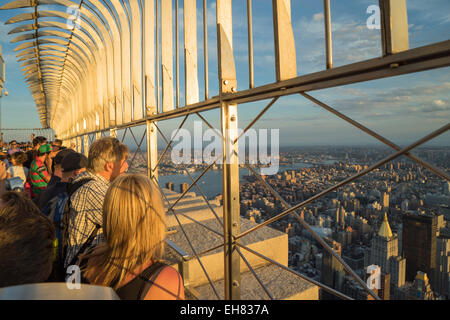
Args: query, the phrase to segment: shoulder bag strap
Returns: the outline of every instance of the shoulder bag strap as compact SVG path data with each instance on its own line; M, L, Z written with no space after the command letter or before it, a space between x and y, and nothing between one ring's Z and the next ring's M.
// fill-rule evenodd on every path
M138 276L144 281L144 285L141 286L138 296L140 300L143 300L152 286L153 286L155 280L160 273L164 268L168 266L167 264L161 262L157 262L153 264L142 273L142 274Z

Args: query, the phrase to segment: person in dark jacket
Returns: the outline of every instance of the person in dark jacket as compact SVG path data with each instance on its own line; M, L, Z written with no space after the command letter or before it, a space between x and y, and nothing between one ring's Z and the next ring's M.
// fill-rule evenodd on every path
M66 155L62 157L60 165L62 174L61 179L53 184L48 186L42 193L39 200L38 205L41 210L45 209L53 198L57 197L63 193L67 193L69 185L76 176L85 171L87 166L88 160L84 155L73 151L69 151L71 152L66 152Z

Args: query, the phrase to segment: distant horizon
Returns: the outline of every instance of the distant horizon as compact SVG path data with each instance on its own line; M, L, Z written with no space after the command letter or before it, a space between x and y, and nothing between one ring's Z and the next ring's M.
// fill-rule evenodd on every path
M324 145L318 144L312 144L310 145L288 145L280 146L280 149L304 147L335 147L333 148L340 147L365 148L379 148L394 149L392 147L376 144L354 145L338 145L322 144ZM414 148L413 150L416 149L436 148L450 148L450 145L429 145L425 146L419 146ZM398 144L398 146L402 147L406 147L409 145L403 144ZM165 149L165 145L164 147L159 147L158 145L158 150L161 149ZM272 147L270 146L272 145L268 144L268 148ZM191 148L192 151L195 148ZM142 147L140 148L144 147L146 146L140 146Z
M285 151L282 149L297 148L312 148L316 147L325 148L329 147L330 148L371 148L384 149L388 149L395 150L389 146L375 145L292 145L290 146L280 146L280 151ZM420 146L413 149L414 150L426 149L435 148L449 148L450 150L450 145L429 145L427 146ZM137 150L137 147L128 145L129 149L133 150ZM163 151L166 147L158 147L158 151ZM146 150L146 146L141 146L141 150ZM400 148L408 146L400 144ZM270 144L268 148L270 151ZM194 148L190 149L194 151Z

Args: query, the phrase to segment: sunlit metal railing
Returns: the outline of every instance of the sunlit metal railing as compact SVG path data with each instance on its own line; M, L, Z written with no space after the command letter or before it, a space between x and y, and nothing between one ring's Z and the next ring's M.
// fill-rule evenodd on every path
M7 24L31 20L31 24L16 28L11 33L33 32L17 37L13 41L28 41L17 47L19 61L24 61L23 71L36 102L43 126L54 128L58 137L77 145L78 151L86 153L91 142L105 135L117 136L117 130L125 130L120 140L124 141L129 132L137 148L130 158L130 167L142 150L143 142L147 145L147 173L152 180L158 181L158 168L163 158L172 147L173 142L164 135L157 123L176 118L182 119L177 131L181 129L191 115L197 115L208 127L213 128L201 113L213 109L220 111L223 154L218 156L195 180L184 166L191 185L172 203L165 197L168 211L172 212L192 251L192 257L182 253L183 261L197 259L217 298L240 299L240 260L244 261L269 298L273 296L242 253L242 249L303 279L342 299L352 299L340 292L291 269L242 244L240 238L291 214L314 237L373 298L380 299L327 243L302 219L296 210L367 174L403 154L441 178L449 180L447 173L409 152L415 148L448 131L449 123L410 145L403 148L305 92L450 66L450 40L409 50L406 0L380 0L382 52L378 58L333 68L331 8L329 0L324 0L325 46L325 70L299 77L297 73L297 63L293 30L291 22L291 0L272 0L272 9L274 37L276 82L255 87L254 76L252 1L247 0L248 62L249 84L248 89L238 91L233 45L232 1L228 0L215 0L217 42L218 96L210 97L208 30L208 1L203 0L203 59L197 57L197 9L195 0L185 0L181 9L178 0L173 1L145 0L134 1L104 0L75 1L63 0L37 0L32 1L10 1L0 9L34 8L34 13L21 14L10 19ZM274 105L279 97L298 94L394 149L391 155L362 171L294 206L290 206L256 171L250 164L245 165L258 180L284 206L285 211L244 232L240 232L238 141ZM223 238L224 264L225 296L221 298L200 258L217 247L197 253L178 216L187 218ZM223 166L223 220L213 209L198 183L218 159L223 160L229 153L231 158ZM175 206L193 187L197 190L223 229L219 232L176 210ZM251 121L242 134L238 135L238 104L271 99L265 108ZM179 14L183 9L185 106L180 105ZM203 85L204 99L200 99L198 69L199 59L204 69ZM71 27L46 20L54 17L73 22ZM166 147L158 158L158 133L166 143ZM136 136L132 129L144 125L145 129L142 136ZM58 4L62 10L46 10L46 4ZM75 10L77 19L68 13L67 8ZM176 18L175 37L173 37L173 14ZM52 28L57 30L43 32L42 28Z

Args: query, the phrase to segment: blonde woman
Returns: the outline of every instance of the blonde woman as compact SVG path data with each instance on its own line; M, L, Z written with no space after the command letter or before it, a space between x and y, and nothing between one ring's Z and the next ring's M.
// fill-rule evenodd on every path
M142 174L124 174L114 180L107 191L103 206L103 227L105 242L96 247L91 253L84 257L88 259L84 276L91 284L109 286L115 289L121 299L163 300L184 299L184 290L182 278L175 269L161 262L164 251L164 242L166 230L165 219L165 213L160 193L152 181Z

